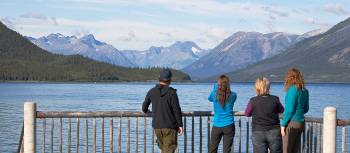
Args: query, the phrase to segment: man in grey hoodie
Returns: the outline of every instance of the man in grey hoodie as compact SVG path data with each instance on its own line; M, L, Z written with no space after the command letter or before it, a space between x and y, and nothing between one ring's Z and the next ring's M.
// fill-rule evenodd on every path
M169 69L165 69L160 72L159 83L154 87L149 90L146 96L142 106L142 111L145 113L149 112L148 107L152 102L152 119L153 117L152 125L155 130L157 138L157 142L160 149L163 153L174 153L177 147L177 136L182 134L183 132L182 114L177 94L175 89L169 86L171 82L172 73Z

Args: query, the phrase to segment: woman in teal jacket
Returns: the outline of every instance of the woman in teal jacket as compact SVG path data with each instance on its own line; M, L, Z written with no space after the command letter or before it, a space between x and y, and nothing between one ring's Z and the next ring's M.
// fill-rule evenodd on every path
M214 90L209 94L208 100L213 103L214 113L214 120L211 135L210 143L208 153L217 153L218 150L218 146L223 136L223 146L224 144L223 151L225 153L230 153L233 143L233 139L235 132L233 108L237 95L231 91L230 86L229 78L225 75L221 75L218 80L218 83L214 85Z
M283 142L283 153L298 153L300 149L301 134L304 129L305 120L304 119L304 114L308 113L309 107L309 95L308 91L305 87L304 81L303 77L301 73L298 69L293 68L288 70L287 74L285 78L285 89L287 92L285 99L285 109L282 122L281 131Z

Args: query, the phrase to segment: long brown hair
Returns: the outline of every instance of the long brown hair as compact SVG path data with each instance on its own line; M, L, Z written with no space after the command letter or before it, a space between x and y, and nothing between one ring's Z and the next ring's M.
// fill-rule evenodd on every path
M289 69L285 77L285 82L284 87L286 91L290 88L290 86L294 85L296 89L301 88L303 90L305 90L305 86L304 79L302 74L299 70L295 68L290 68L292 69Z
M218 100L222 107L224 107L225 103L226 102L230 99L231 93L231 92L229 79L230 78L225 75L221 75L218 80L218 89L216 95Z

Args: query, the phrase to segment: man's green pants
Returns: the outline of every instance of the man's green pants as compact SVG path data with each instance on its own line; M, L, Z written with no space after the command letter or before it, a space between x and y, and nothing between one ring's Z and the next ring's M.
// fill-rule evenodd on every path
M162 152L163 153L174 153L177 147L177 130L175 129L166 128L162 128L160 129L155 129L155 131L157 138L157 142L159 147Z

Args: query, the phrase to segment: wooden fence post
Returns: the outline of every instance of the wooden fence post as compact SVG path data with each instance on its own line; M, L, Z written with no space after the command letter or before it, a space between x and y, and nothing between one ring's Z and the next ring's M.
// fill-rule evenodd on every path
M24 105L24 139L23 137L24 145L24 153L36 153L36 103L32 102L25 102Z
M323 124L323 152L326 153L336 153L336 147L337 121L337 115L336 108L334 107L327 107L324 109Z

